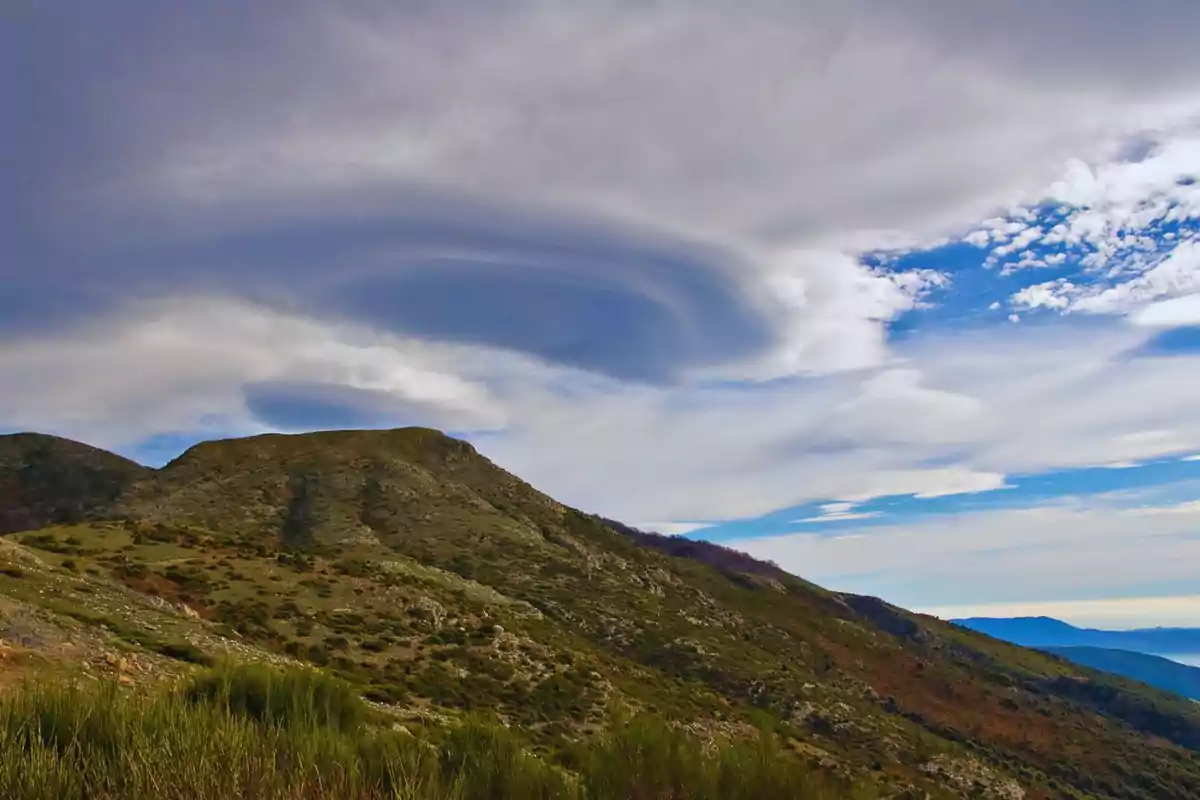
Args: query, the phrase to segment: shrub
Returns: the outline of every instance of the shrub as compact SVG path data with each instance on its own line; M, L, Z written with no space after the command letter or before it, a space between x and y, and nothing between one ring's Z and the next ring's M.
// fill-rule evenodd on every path
M366 718L366 706L350 684L317 670L292 669L288 670L261 665L244 665L223 667L192 679L184 692L192 702L205 702L270 725L285 726L328 727L344 731L356 730Z
M164 656L191 663L209 666L214 663L213 658L189 642L169 642L157 645L154 649Z
M210 800L242 796L275 800L590 800L665 799L685 800L804 800L863 797L854 787L826 783L764 733L757 741L704 743L689 733L648 717L619 722L593 742L579 743L563 755L563 766L554 765L532 753L516 733L473 716L449 730L417 731L366 724L366 707L349 686L317 671L255 666L223 666L192 679L181 688L150 697L123 692L116 683L31 685L0 698L0 796L9 800L83 800L92 798Z

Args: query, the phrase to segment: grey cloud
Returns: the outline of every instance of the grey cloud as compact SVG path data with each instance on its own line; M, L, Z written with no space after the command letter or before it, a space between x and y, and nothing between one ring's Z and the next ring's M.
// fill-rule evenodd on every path
M22 273L16 298L20 308L0 326L12 333L69 322L72 314L109 309L134 297L198 294L241 296L298 313L367 323L381 330L437 340L507 347L557 363L628 379L661 382L688 368L749 356L771 345L775 335L750 296L733 277L736 255L715 248L620 227L583 223L546 212L532 215L427 189L353 195L330 193L320 207L291 209L280 218L233 230L209 232L200 217L177 231L132 229L121 242L110 236L47 245L37 268ZM357 210L349 215L332 208L342 201Z
M1020 4L989 10L979 4L848 2L786 3L763 0L748 9L715 2L658 4L518 2L458 5L296 2L157 10L149 3L111 3L20 32L27 41L26 71L38 76L36 128L27 125L32 167L53 177L55 199L70 208L86 197L110 205L150 191L150 207L181 192L200 202L265 191L275 203L297 190L320 192L331 183L389 175L621 213L659 223L767 238L810 237L837 230L923 226L983 210L1031 176L1040 177L1125 124L1128 75L1148 100L1195 85L1194 4L1162 2L1119 14L1115 3ZM53 143L33 145L34 132Z
M321 428L373 428L444 424L444 417L436 409L405 401L388 392L356 389L338 384L282 381L252 383L243 387L247 409L264 424L274 429L299 431Z
M938 0L870 1L875 10L892 18L909 30L915 31L948 58L984 61L995 69L1022 76L1026 80L1077 87L1087 86L1131 92L1156 91L1172 86L1194 86L1200 56L1194 45L1194 32L1200 28L1200 7L1189 0L1157 0L1132 5L1122 0L1060 0L1048 4L1039 0L1010 0L1004 3L948 3Z
M929 236L1056 178L1065 156L1086 156L1169 118L1145 118L1139 105L1196 99L1195 4L1105 4L861 2L556 3L550 2L169 4L119 0L31 4L0 26L0 53L15 56L15 69L0 69L0 229L0 340L10 417L57 420L71 432L104 430L108 439L179 429L220 407L245 426L244 403L263 425L415 414L424 409L329 385L385 361L371 385L403 398L425 397L431 374L454 377L457 367L406 353L407 339L356 331L329 364L317 357L349 320L421 337L496 344L629 380L669 382L680 370L767 350L792 323L819 319L819 340L883 350L881 326L850 258L826 259L825 241L879 227ZM642 386L590 392L566 369L526 381L520 370L432 394L460 401L464 414L513 422L494 445L518 471L561 496L643 519L726 517L863 489L864 476L992 443L968 468L996 471L1133 455L1095 435L1127 419L1149 428L1160 416L1192 438L1193 393L1159 364L1152 375L1113 372L1154 402L1142 410L1132 392L1100 402L1042 390L1038 374L1059 376L1067 367L1030 358L1048 349L1038 340L994 355L972 342L921 359L930 386L982 397L1005 415L991 430L953 414L942 428L861 404L848 418L829 417L829 405L846 399L843 386L760 387L754 398L706 389L668 399ZM257 305L234 320L192 300L198 294L249 299ZM793 247L816 254L778 282L763 279ZM122 327L126 302L171 297L166 311L151 309ZM572 404L542 398L538 380L570 384ZM919 393L911 399L934 421L950 399ZM838 442L888 442L887 454L862 447L838 458ZM780 282L795 305L761 313ZM18 340L49 327L59 335L37 347ZM490 383L505 383L502 414L491 410ZM103 310L105 325L73 327ZM394 377L415 360L427 371Z

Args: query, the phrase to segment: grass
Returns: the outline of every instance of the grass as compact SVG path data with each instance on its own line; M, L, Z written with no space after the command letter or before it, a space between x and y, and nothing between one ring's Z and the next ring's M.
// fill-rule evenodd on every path
M580 744L557 765L528 751L516 735L495 723L473 718L449 730L412 733L373 721L370 709L347 684L318 671L223 665L155 696L127 693L112 684L33 684L0 700L0 797L16 800L150 799L205 800L234 797L288 800L374 798L417 800L688 800L864 797L829 783L764 735L757 742L730 742L707 746L689 734L645 717L619 723L589 744Z
M595 797L638 795L618 780L636 776L637 790L658 797L722 796L720 763L662 733L651 750L633 748L626 733L602 732L610 704L639 708L709 736L762 724L780 731L763 743L800 742L807 756L889 786L925 786L929 759L979 760L1004 781L1018 781L1031 800L1076 796L1193 800L1199 780L1197 707L870 600L835 595L736 552L701 543L651 537L563 507L485 461L468 447L426 430L263 437L202 445L162 470L140 470L76 446L27 473L29 441L0 436L0 485L36 478L38 491L14 496L19 534L0 539L0 605L29 611L15 628L53 659L72 660L78 653L129 652L153 669L130 672L125 681L159 682L223 654L245 661L306 660L359 686L374 702L399 705L425 719L460 720L479 711L498 714L519 730L520 741L560 763ZM135 476L116 504L75 479L82 458L91 474ZM755 758L777 763L741 742L721 758L738 761L737 779L753 774ZM597 759L604 754L625 768L605 768L616 783L605 789ZM764 772L773 779L793 768L788 746L781 763ZM266 729L289 729L272 718L252 723ZM346 736L375 735L370 721ZM50 456L68 445L42 442ZM78 637L88 648L59 648ZM589 739L581 755L571 745Z

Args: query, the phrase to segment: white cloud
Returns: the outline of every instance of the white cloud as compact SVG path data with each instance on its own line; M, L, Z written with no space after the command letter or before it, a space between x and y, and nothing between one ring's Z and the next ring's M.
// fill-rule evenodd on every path
M1197 504L1191 501L1158 507L1122 507L1092 497L1086 504L1063 502L1050 506L946 515L849 531L849 539L802 533L738 541L737 547L759 558L770 559L824 585L854 591L872 591L900 604L914 605L941 615L948 613L944 606L954 606L954 616L973 606L1037 601L1038 607L1057 602L1086 600L1099 594L1137 596L1149 584L1194 581L1193 565L1200 556L1200 540L1194 536Z
M710 523L682 522L645 522L632 525L637 529L649 531L669 536L681 536L710 527Z
M854 510L858 504L850 502L833 502L819 505L820 515L794 520L792 524L803 524L870 519L880 516L880 512L876 511L862 512Z
M0 396L0 417L8 425L75 435L101 445L126 445L149 435L204 430L222 434L257 432L272 426L256 418L247 407L246 389L252 385L277 383L341 387L384 400L382 412L392 411L398 417L455 427L504 425L506 418L486 387L443 368L466 357L465 349L383 336L361 326L320 322L221 298L207 298L134 305L115 317L38 341L0 342L0 382L7 388Z
M1050 616L1078 626L1117 630L1159 626L1176 627L1194 627L1200 615L1200 595L1180 595L1182 596L1122 597L1084 600L969 604L919 608L915 610L945 619L959 619L971 617L1009 617Z
M1167 138L1142 160L1112 161L1090 166L1077 158L1071 162L1063 179L1053 184L1042 203L1064 203L1065 219L1036 240L1043 247L1065 246L1083 249L1077 258L1084 272L1073 280L1061 279L1026 287L1012 297L1015 305L1070 313L1132 314L1135 323L1166 326L1193 323L1200 315L1190 297L1200 291L1200 248L1194 240L1194 223L1200 219L1200 186L1194 179L1200 172L1200 139L1192 129ZM1064 264L1068 254L1055 252L1006 264L1006 273L1028 266ZM1021 248L1007 244L992 251L992 260L1007 256ZM1179 231L1163 231L1161 227L1183 224Z
M1135 324L1164 327L1194 324L1200 316L1200 242L1183 242L1159 262L1115 285L1105 283L1091 284L1063 279L1028 286L1015 293L1011 299L1015 306L1031 309L1041 308L1068 313L1097 314L1129 314Z
M341 385L363 392L398 425L416 421L469 431L483 452L540 488L573 505L625 520L708 521L743 518L813 501L855 502L884 495L940 496L996 490L1009 484L1005 476L1055 468L1138 461L1192 452L1200 445L1200 385L1178 377L1200 369L1200 357L1127 358L1151 333L1142 328L1057 325L914 337L897 345L884 368L743 386L719 384L656 386L631 384L490 349L422 343L345 324L335 325L225 301L136 305L90 327L0 345L0 417L7 425L62 433L104 445L129 445L147 436L179 432L247 433L271 428L248 407L245 386L267 383Z
M1131 316L1131 320L1136 324L1151 327L1172 327L1200 325L1200 292L1153 303L1140 309Z
M1181 459L1183 461L1193 462L1194 461L1200 461L1200 454L1195 455L1187 456Z
M976 247L982 248L987 246L991 240L990 233L985 230L976 230L969 233L963 237L963 241Z
M1011 298L1013 305L1030 309L1044 308L1054 310L1065 311L1070 307L1072 302L1071 297L1077 290L1073 284L1065 279L1059 279L1054 281L1027 286L1015 293Z
M1064 222L1063 240L1070 244L1085 244L1097 251L1100 257L1097 263L1102 264L1109 254L1127 247L1127 231L1142 231L1156 221L1178 221L1200 217L1200 188L1183 180L1200 175L1200 139L1186 134L1165 141L1145 158L1137 161L1113 161L1091 166L1078 159L1072 160L1065 176L1050 187L1046 201L1066 204L1073 209Z
M1167 506L1150 506L1132 509L1130 513L1144 515L1179 514L1200 515L1200 500L1195 501L1189 501Z
M839 495L844 498L863 501L876 497L894 495L912 495L918 498L932 498L992 491L1007 488L1006 480L1003 474L991 472L979 472L959 467L949 467L890 471L880 470L864 478L859 492Z
M1088 292L1072 302L1071 310L1086 313L1124 313L1138 308L1153 301L1200 292L1200 244L1187 242L1181 244L1162 262L1133 279L1098 292Z
M1005 244L996 248L992 251L994 256L1003 256L1012 253L1022 251L1038 240L1043 236L1044 232L1039 226L1030 226L1024 228Z
M793 524L801 524L822 523L839 521L860 520L875 518L880 516L880 512L874 511L869 512L859 512L824 514L818 516L798 519L793 521Z
M888 359L885 324L920 305L933 290L948 286L948 277L933 270L886 272L867 268L854 256L834 251L797 251L773 257L763 253L759 262L772 265L761 286L753 290L761 299L763 313L773 321L780 342L759 358L695 371L694 378L769 380L790 375L856 370L878 366Z

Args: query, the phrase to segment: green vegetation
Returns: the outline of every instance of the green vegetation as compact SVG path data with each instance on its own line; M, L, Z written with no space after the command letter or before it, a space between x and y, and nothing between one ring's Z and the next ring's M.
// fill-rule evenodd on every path
M326 785L376 768L357 764L359 741L393 741L379 714L414 729L439 755L419 762L442 782L447 753L471 750L453 736L476 736L477 762L524 762L595 797L732 797L736 784L769 799L777 784L820 773L845 784L877 786L890 798L948 791L955 797L1098 800L1193 800L1200 781L1200 712L1194 703L890 606L876 599L830 592L736 551L700 542L654 536L562 506L480 456L471 446L426 429L258 437L200 444L161 470L145 469L108 454L47 436L0 437L0 529L14 532L0 539L0 688L22 675L55 673L71 680L112 678L153 705L190 702L182 713L211 714L269 734L244 745L270 763L287 763L297 730L316 730L343 749L318 778ZM225 659L257 663L267 672L207 675L181 696L155 693ZM327 709L311 721L289 703L308 692ZM335 722L358 694L369 701L364 717ZM302 686L269 670L307 666ZM637 722L614 724L612 709L627 708Z
M410 800L626 800L630 798L687 798L697 800L801 800L868 795L861 790L832 783L781 750L765 734L759 743L720 743L708 748L690 735L647 718L624 723L571 753L566 765L556 765L527 751L518 737L494 724L472 719L447 730L414 733L368 721L369 709L345 684L313 671L226 667L197 677L182 687L151 696L124 694L111 683L81 687L35 684L0 700L0 795L11 800L70 800L88 798L221 800L232 797L277 798L406 798Z

